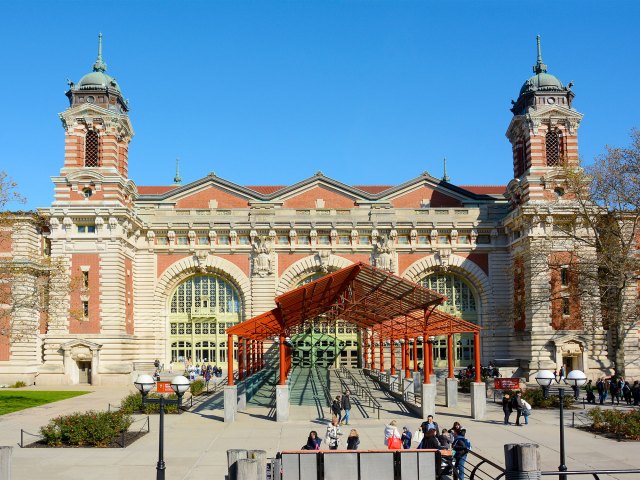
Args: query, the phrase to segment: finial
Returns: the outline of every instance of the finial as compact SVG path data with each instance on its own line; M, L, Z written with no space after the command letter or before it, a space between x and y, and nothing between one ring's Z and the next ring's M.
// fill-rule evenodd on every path
M547 72L547 68L546 64L543 63L541 51L541 45L540 36L538 33L537 38L537 62L535 66L533 66L533 70L535 74L545 73Z
M176 173L174 179L174 185L178 185L177 186L181 185L182 180L180 176L179 169L179 158L176 158Z
M450 178L447 174L446 165L446 156L443 161L444 165L444 170L443 174L442 181L447 182L451 181L450 180Z
M107 69L107 65L103 62L102 55L102 33L99 33L98 38L98 54L97 59L93 66L93 71L100 72L105 72Z

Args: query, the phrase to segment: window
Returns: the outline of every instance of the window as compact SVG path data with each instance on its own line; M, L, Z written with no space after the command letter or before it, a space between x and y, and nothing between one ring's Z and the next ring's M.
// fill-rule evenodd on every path
M280 235L277 237L277 241L279 245L288 245L289 243L289 237L286 235Z
M545 145L546 147L546 158L547 166L560 166L560 156L561 152L560 145L560 136L558 130L550 130L546 135Z
M95 225L77 225L78 233L83 234L95 233L96 229Z
M86 188L82 190L83 194L83 196L87 199L89 199L93 194L93 192L91 188Z
M346 235L343 235L339 236L339 244L342 245L349 245L350 243L350 237Z
M359 243L362 245L369 245L370 243L370 237L365 235L359 237Z
M468 244L470 243L469 236L465 235L460 235L458 238L458 243L461 244Z
M180 245L188 245L188 238L186 237L178 237L177 240L177 244Z
M429 237L425 235L419 235L418 238L418 243L421 244L429 244Z
M239 244L242 245L250 245L250 237L246 235L242 235L240 236L239 237Z
M156 241L157 245L168 245L168 238L166 237L157 237Z
M300 245L308 245L310 244L310 240L309 236L305 235L301 235L297 237L299 246Z
M565 317L566 316L570 315L570 302L568 297L563 297L562 300L562 313Z
M323 245L330 245L331 243L329 235L321 235L319 236L318 237L318 244Z
M89 302L87 301L82 301L82 309L83 317L84 319L88 319L89 315Z
M218 243L221 245L228 245L230 244L230 240L228 236L223 236L225 235L218 237L219 239Z
M82 274L83 288L89 288L89 272L87 271L83 271Z
M491 242L491 237L488 235L478 235L477 239L477 243L480 244L490 244Z
M86 134L85 139L85 167L100 167L99 158L99 137L97 132L93 130L89 130Z
M206 236L199 236L197 239L199 245L208 245L209 243L209 238Z
M449 242L449 236L445 235L439 235L438 238L438 243L441 244L448 244Z
M569 284L569 271L568 267L565 266L560 268L560 273L561 285L564 286L568 286Z
M409 244L409 237L405 235L400 235L398 238L398 244L405 245Z

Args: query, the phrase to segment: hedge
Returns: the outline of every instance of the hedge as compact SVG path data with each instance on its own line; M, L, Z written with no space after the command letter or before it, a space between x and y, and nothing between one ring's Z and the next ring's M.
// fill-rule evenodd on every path
M62 416L53 419L46 425L40 428L40 432L48 446L80 446L107 447L124 431L128 429L132 422L131 416L120 412L103 412L89 411L85 413L77 412L70 415Z
M549 395L549 398L545 398L541 388L533 388L533 389L522 390L522 398L528 402L534 409L552 409L559 408L560 402L558 395ZM575 398L574 400L573 390L568 391L565 391L564 400L564 408L569 408L573 406ZM509 390L504 390L502 395L509 394L513 398L517 392Z
M624 411L620 410L608 409L604 410L598 407L596 407L588 411L587 415L591 418L592 422L591 428L596 431L602 433L607 433L615 435L619 438L635 440L640 440L640 410Z
M120 409L119 411L125 414L130 414L140 412L147 414L154 414L159 413L160 408L159 404L142 404L142 396L138 393L131 393L122 399ZM165 405L164 409L165 413L172 414L179 413L177 405ZM151 398L160 398L161 395L156 393L151 393L146 397ZM170 394L165 398L172 399L177 399L177 394Z

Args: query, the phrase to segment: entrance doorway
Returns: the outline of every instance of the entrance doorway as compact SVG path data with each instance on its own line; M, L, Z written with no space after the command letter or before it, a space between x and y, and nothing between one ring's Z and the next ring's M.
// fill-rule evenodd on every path
M78 361L79 377L79 384L91 384L91 362L85 361Z
M339 321L335 325L320 324L315 321L313 327L301 328L302 332L292 335L293 350L292 355L292 362L294 366L309 367L316 366L326 368L333 366L341 366L357 368L359 355L358 350L358 337L357 328L345 322Z

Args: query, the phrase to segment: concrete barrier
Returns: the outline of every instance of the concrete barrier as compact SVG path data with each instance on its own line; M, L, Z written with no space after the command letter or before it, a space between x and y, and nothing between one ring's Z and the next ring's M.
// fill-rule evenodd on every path
M360 478L373 479L379 479L394 478L394 451L380 452L366 452L362 451L359 455Z
M8 446L0 446L0 479L11 480L11 466L12 448L14 447Z
M334 480L353 479L358 478L358 452L352 451L329 451L327 452L323 452L324 460L324 480Z

